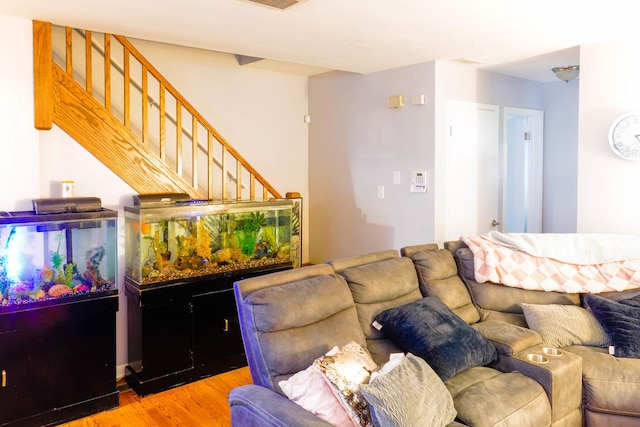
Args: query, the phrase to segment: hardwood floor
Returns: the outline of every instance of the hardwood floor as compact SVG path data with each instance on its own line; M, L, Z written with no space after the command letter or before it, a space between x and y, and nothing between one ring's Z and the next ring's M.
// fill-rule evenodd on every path
M232 388L252 382L248 366L232 371L228 372L166 391L141 398L131 390L127 390L120 393L120 404L119 408L90 416L64 424L59 427L186 427L227 427L231 425L227 397Z

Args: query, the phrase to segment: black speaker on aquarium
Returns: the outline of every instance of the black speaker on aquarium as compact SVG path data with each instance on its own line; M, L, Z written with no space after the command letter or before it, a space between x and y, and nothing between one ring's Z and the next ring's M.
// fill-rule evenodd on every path
M36 199L32 200L34 212L39 215L65 213L91 212L100 211L102 208L101 199L96 197L68 197L64 198L50 198Z

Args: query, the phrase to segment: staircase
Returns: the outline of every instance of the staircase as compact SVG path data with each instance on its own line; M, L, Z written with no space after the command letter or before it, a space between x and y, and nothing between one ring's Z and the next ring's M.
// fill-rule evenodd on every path
M139 193L158 193L177 192L190 194L191 198L227 201L266 200L282 197L144 57L125 37L63 27L55 27L45 22L33 21L34 49L35 128L48 131L55 124L67 133Z

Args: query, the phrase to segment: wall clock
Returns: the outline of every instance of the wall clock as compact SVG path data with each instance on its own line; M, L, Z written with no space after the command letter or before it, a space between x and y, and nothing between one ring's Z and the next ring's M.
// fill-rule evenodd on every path
M624 159L631 160L640 160L640 112L628 113L616 119L612 124L609 131L609 144L614 153Z

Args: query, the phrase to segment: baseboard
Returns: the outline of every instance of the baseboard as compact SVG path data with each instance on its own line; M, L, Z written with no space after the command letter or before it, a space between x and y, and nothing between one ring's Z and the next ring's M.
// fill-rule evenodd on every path
M125 375L125 369L126 365L117 365L116 368L116 381L120 381L124 379Z

